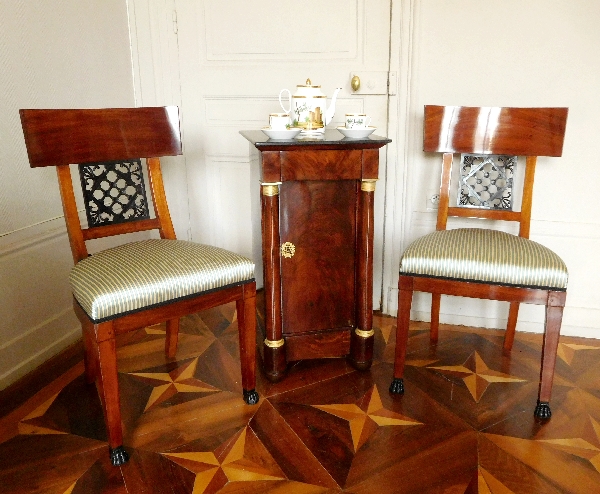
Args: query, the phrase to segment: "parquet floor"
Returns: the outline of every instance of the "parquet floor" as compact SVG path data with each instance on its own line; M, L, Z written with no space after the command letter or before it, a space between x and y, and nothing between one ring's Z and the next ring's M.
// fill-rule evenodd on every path
M342 359L297 362L283 381L272 385L259 375L259 405L245 405L241 397L235 305L229 305L183 319L177 359L167 362L163 353L164 327L149 327L121 338L118 352L125 441L131 460L121 468L111 467L100 405L95 388L84 385L82 362L69 370L0 420L0 493L38 492L63 494L90 493L454 493L600 493L600 341L561 337L552 400L553 419L543 426L532 416L537 394L541 336L518 333L511 356L502 356L502 331L442 326L438 346L429 346L427 324L414 322L411 331L404 397L394 397L387 392L392 376L395 319L375 316L375 362L370 371L357 372Z

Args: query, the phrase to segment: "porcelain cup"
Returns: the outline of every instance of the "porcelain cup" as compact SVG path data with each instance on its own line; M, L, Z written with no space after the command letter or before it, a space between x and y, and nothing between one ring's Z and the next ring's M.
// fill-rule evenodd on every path
M371 119L366 114L356 113L346 113L345 118L345 125L346 129L360 129L368 127Z
M272 130L286 130L290 125L290 118L289 114L285 113L271 113L269 116L269 125Z

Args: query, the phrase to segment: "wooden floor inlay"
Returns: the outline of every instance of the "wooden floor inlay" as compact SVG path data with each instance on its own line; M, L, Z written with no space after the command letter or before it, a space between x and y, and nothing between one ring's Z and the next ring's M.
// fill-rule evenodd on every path
M259 405L249 406L243 402L235 305L231 304L182 319L177 357L169 360L164 354L165 327L161 325L130 333L117 340L125 445L131 460L122 467L111 467L101 407L95 387L86 385L81 364L55 380L0 420L0 493L38 492L63 494L94 493L378 493L600 493L600 341L562 337L559 346L552 400L553 418L544 425L533 417L538 388L541 335L518 333L511 354L502 353L503 331L442 326L438 345L429 345L428 323L411 323L403 397L387 392L392 378L395 338L395 319L375 315L375 362L368 372L355 371L343 358L294 362L283 382L270 383L258 372Z

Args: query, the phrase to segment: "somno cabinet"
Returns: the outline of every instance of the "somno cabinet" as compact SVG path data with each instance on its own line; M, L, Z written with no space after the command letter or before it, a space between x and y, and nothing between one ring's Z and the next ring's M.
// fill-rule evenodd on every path
M367 369L371 366L373 343L372 317L373 267L373 200L379 165L379 150L391 140L373 135L364 139L347 139L335 130L327 130L323 137L311 139L270 140L260 131L241 131L242 135L250 142L254 255L259 285L261 271L263 276L265 304L263 355L264 370L270 380L277 381L284 376L287 362L304 359L347 356L357 369Z

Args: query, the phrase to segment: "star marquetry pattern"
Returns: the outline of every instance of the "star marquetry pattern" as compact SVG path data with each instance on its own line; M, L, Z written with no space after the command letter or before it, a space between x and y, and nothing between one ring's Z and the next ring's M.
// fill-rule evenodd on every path
M43 417L60 393L57 393L50 398L21 420L18 425L18 430L20 434L67 434L66 432L49 428L38 424L36 419Z
M74 483L62 494L71 494L73 491L76 485L76 483Z
M478 403L490 384L500 382L524 382L525 380L501 372L495 371L489 368L477 352L473 352L462 365L452 366L432 366L427 369L433 369L459 377L461 377L474 400Z
M489 472L481 466L478 469L478 494L496 494L494 493L510 494L514 492L509 489L496 478Z
M192 494L199 494L207 492L217 492L230 482L271 481L287 480L285 476L274 461L255 461L253 453L257 446L257 440L248 434L248 429L244 428L234 442L229 451L220 451L221 447L214 451L171 453L162 453L166 457L196 475Z
M146 405L144 412L148 411L149 409L162 403L178 393L196 393L217 392L221 390L213 387L194 377L198 361L198 357L185 363L169 372L152 372L130 373L130 375L141 381L154 387Z
M557 352L557 356L561 358L561 359L570 366L575 355L577 351L586 350L600 350L600 347L579 344L559 343Z
M391 335L395 333L397 328L396 321L392 319L386 318L376 318L373 329L379 329L384 340L387 346L389 342ZM409 332L421 332L425 330L421 327L411 325L409 328Z
M388 324L380 324L379 327L380 330L383 338L386 344L390 343L389 342L389 339L392 333L396 328L395 324L390 323Z
M151 326L145 328L145 333L148 335L159 335L163 336L166 335L166 330L158 328L158 327Z
M438 361L437 359L417 359L413 360L407 360L405 363L406 366L422 367L426 367Z
M385 409L382 403L376 385L371 390L371 395L365 410L356 403L346 404L316 405L311 406L348 421L355 451L356 453L360 448L379 427L388 426L409 426L422 425L422 423L391 411Z
M582 432L582 437L552 439L538 440L538 442L544 443L549 445L564 452L578 457L589 462L594 467L596 471L600 472L600 423L590 416L588 416L589 420Z

